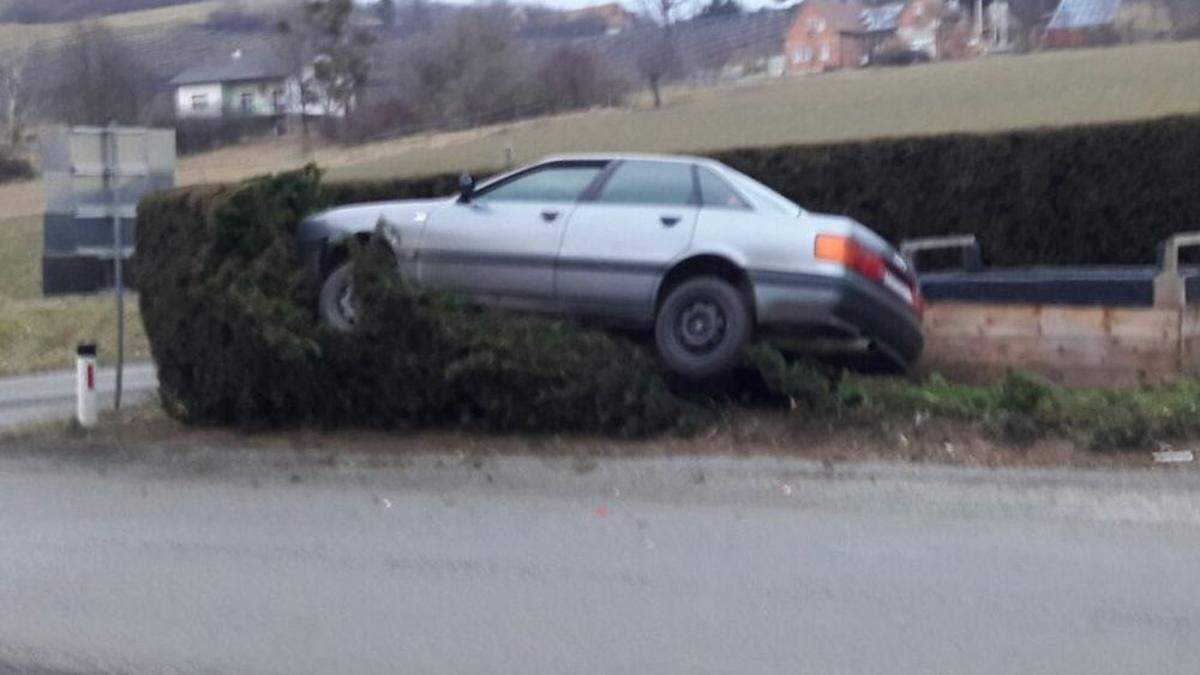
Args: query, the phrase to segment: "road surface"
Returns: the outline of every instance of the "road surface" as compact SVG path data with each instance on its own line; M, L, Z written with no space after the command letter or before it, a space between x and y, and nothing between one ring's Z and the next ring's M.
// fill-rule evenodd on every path
M76 408L76 372L72 370L0 378L0 430L18 428L26 425L74 417ZM136 405L153 397L157 389L156 371L152 363L137 363L126 365L123 376L123 404ZM111 409L115 388L115 368L100 368L97 373L97 388L101 405Z
M79 457L31 458L9 448L0 463L0 672L89 673L998 673L1194 673L1200 658L1200 480L1190 467L1134 474L1031 472L883 466L831 467L771 459L674 458L609 461L413 457L389 467L367 469L346 458L295 466L255 455L242 464L226 453L114 464Z

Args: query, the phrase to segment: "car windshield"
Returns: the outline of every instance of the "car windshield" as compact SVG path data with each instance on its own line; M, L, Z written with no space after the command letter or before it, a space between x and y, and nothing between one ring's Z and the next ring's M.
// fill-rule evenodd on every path
M726 171L737 187L747 193L756 204L767 209L790 216L799 216L804 210L798 205L772 189L732 168L725 167Z

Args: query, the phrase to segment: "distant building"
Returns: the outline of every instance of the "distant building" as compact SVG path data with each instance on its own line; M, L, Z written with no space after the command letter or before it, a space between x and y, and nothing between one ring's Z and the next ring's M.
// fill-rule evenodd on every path
M1178 31L1186 30L1187 18L1186 5L1179 5L1179 18L1185 25L1175 26L1171 6L1163 0L1062 0L1053 14L1047 26L1043 43L1050 47L1064 47L1111 43L1117 41L1134 42L1167 38ZM1194 13L1200 3L1191 4Z
M896 36L900 42L910 52L923 54L931 61L942 57L942 51L939 42L939 33L941 28L943 4L940 0L910 0L904 4L899 16L896 29Z
M1045 33L1044 44L1049 47L1079 46L1099 42L1112 41L1114 34L1113 27L1123 0L1062 0L1053 14Z
M175 108L177 119L245 118L282 116L300 111L298 87L289 69L278 59L244 53L240 49L218 62L199 65L184 71L171 80L169 84L175 88Z
M785 37L784 52L789 73L807 73L859 67L867 63L880 45L897 31L901 14L905 7L903 2L868 8L854 2L837 2L833 0L806 0L796 11L791 25Z
M609 35L619 34L633 27L637 22L637 16L619 3L615 2L590 6L566 12L567 18L573 20L588 18L597 18L603 21L606 28L605 33Z

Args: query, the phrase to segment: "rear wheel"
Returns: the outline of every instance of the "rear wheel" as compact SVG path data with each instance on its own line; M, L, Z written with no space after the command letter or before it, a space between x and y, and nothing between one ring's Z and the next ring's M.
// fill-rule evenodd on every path
M751 337L751 317L745 297L738 289L722 279L705 276L687 280L670 290L663 302L656 317L655 336L658 352L670 370L688 377L704 378L722 374L735 366L743 348Z
M321 319L326 325L341 331L349 331L353 329L357 319L358 310L354 295L353 268L349 261L345 261L336 267L322 284L319 297L319 312Z

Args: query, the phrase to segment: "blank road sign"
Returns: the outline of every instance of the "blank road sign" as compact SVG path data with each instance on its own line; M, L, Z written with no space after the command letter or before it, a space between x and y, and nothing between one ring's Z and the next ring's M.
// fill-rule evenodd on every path
M114 217L120 216L122 235L122 258L132 257L137 204L147 193L173 187L176 150L174 130L121 127L76 127L50 129L42 136L41 149L46 202L44 225L43 290L46 295L97 291L112 286L114 249Z

